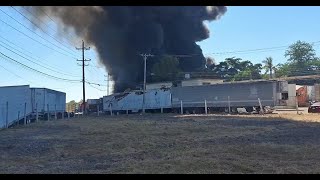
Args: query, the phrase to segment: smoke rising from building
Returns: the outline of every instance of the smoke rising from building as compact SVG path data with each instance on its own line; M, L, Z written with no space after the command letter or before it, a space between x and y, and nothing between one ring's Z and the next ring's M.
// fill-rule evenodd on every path
M39 18L46 20L46 14L55 19L58 24L60 35L73 31L79 38L84 40L88 44L95 47L100 60L112 77L115 82L114 90L117 92L122 91L128 88L134 88L143 81L143 58L138 54L143 53L151 53L157 55L148 62L148 71L150 71L152 64L159 60L161 55L170 54L194 55L190 57L179 57L180 61L179 68L184 71L194 71L204 66L206 62L201 49L196 43L209 37L209 31L203 22L207 20L210 21L219 19L226 11L226 7L206 6L167 6L163 7L159 6L134 6L130 7L120 6L121 7L79 6L55 6L36 6L27 8L39 17L32 19L39 24Z

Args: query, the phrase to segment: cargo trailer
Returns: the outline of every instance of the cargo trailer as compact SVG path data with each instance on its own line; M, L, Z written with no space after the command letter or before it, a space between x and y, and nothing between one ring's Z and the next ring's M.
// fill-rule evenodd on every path
M143 108L143 91L139 90L137 91L133 91L121 93L117 93L112 95L106 96L103 97L103 108L104 112L112 113L128 113L133 113L141 111ZM162 89L157 89L147 90L145 96L145 106L146 112L151 112L164 110L171 109L171 93L169 88L160 88Z
M15 123L19 121L23 121L24 120L24 116L25 114L27 118L31 113L32 111L31 100L31 96L30 89L29 85L24 85L20 86L10 86L0 87L0 128L5 128L6 126L10 126Z
M182 105L184 111L203 113L205 110L205 106L212 110L225 111L229 111L229 106L230 109L235 111L236 108L246 108L248 112L252 112L255 109L260 110L260 102L262 107L268 106L273 107L279 105L284 101L288 100L288 85L287 81L266 80L262 80L258 81L249 81L235 82L225 83L210 85L196 86L182 87L174 87L171 89L172 97L172 106L176 111L180 110Z
M31 96L32 112L34 112L35 113L38 108L38 112L43 114L48 112L52 113L57 112L61 113L66 111L66 93L58 91L45 88L31 88Z

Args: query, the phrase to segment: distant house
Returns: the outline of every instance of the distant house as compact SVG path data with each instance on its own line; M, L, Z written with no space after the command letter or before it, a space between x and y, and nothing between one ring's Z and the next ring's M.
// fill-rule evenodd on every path
M223 81L222 79L206 78L195 78L191 79L185 79L172 83L174 82L161 82L146 84L146 88L147 90L165 88L169 88L173 86L175 87L176 86L195 86L210 85L219 83L223 83Z
M221 79L208 79L198 78L196 79L186 79L181 81L181 86L195 86L208 85L220 83L223 83L223 80Z
M146 84L146 90L158 89L163 88L168 88L172 87L173 83L171 82L157 82L159 83L154 83Z

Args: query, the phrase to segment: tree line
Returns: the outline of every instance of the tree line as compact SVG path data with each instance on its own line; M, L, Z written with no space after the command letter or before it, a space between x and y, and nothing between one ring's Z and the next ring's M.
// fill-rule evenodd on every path
M277 64L275 66L273 57L267 57L260 62L262 63L253 63L249 60L244 60L238 57L233 57L227 58L223 61L217 63L213 57L207 57L204 69L199 69L197 73L209 74L227 81L238 81L254 79L268 79L285 77L296 76L316 75L320 75L320 58L316 56L314 45L310 43L299 40L288 47L284 55L286 62ZM179 68L179 61L176 57L168 56L164 56L162 60L152 66L151 82L166 81L171 81L176 78L182 73Z

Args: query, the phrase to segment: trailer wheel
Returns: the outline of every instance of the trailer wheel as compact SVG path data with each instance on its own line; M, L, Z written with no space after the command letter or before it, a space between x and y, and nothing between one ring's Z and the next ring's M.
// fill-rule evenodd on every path
M255 107L255 108L258 114L259 113L260 113L261 108L259 107Z
M252 113L254 111L253 107L247 107L245 108L248 113Z

